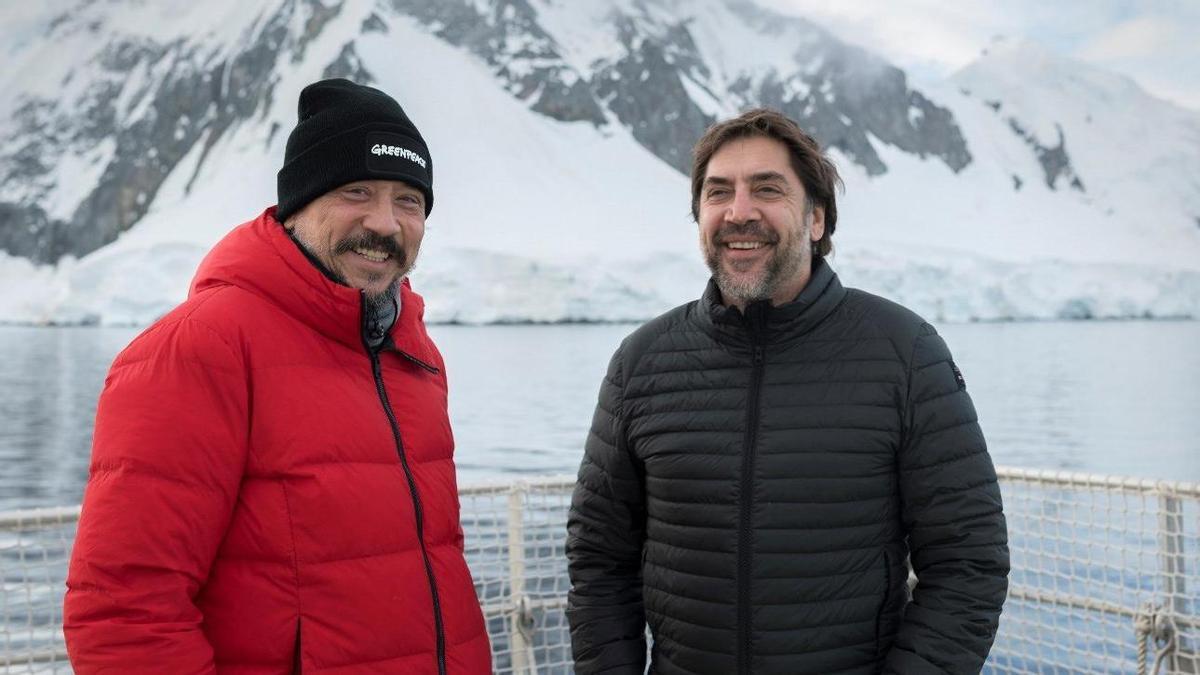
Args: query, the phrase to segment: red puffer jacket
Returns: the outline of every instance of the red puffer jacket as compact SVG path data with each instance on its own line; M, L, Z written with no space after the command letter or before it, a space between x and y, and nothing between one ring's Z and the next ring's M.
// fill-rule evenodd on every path
M331 282L310 263L275 219L273 208L230 233L202 262L187 301L149 328L116 358L98 406L90 476L67 582L64 627L72 663L78 673L490 673L489 640L464 557L443 361L424 329L422 299L403 283L401 312L390 335L394 345L373 358L361 337L361 293Z

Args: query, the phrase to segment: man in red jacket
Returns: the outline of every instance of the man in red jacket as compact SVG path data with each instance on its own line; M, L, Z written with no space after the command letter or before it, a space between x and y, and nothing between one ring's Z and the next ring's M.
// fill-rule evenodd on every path
M327 80L305 87L278 181L278 205L233 230L201 263L186 301L139 336L114 361L98 405L90 476L67 582L63 629L76 673L490 673L488 637L463 552L443 362L423 327L423 302L406 280L418 252L433 198L431 157L421 135L398 104L385 93L344 80Z

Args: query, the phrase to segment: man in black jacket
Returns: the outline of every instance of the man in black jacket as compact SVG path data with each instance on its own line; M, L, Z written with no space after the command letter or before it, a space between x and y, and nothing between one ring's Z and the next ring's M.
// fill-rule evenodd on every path
M826 261L835 227L837 172L815 141L790 120L774 111L754 110L710 128L694 149L691 206L712 278L701 299L672 310L636 330L618 348L603 382L569 514L567 552L572 585L568 611L577 673L642 673L646 666L646 624L652 633L651 668L654 673L964 674L980 672L995 635L1009 571L1006 528L996 476L964 381L945 344L930 325L898 304L841 285ZM908 597L908 559L919 582Z

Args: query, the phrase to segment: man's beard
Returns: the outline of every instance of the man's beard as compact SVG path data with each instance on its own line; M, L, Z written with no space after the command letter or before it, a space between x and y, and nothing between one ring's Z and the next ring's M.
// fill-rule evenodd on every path
M398 293L402 277L395 279L382 293L364 293L365 308L367 316L380 316L385 310L389 312L393 310L395 299Z
M807 262L804 246L808 245L811 224L809 215L805 213L799 225L785 244L779 244L782 240L779 236L763 227L759 221L723 226L714 235L711 240L704 243L705 260L722 295L724 302L744 305L773 298L781 283L793 277L803 264ZM753 277L731 271L728 265L721 264L721 254L724 249L723 243L733 237L754 237L775 245L775 249L761 274Z

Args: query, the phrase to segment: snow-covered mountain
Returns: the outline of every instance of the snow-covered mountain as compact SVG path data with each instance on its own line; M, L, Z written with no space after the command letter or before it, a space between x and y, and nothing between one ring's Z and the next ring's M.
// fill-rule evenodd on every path
M197 261L222 234L274 201L274 181L301 87L323 76L346 76L392 93L422 130L435 158L437 202L414 283L428 297L428 318L445 321L612 320L645 318L698 294L705 278L688 212L687 170L691 145L709 123L755 104L781 108L828 145L846 180L833 261L847 283L888 295L935 319L1200 315L1200 114L1151 98L1129 80L1047 54L1031 43L998 43L949 81L918 91L899 69L803 20L776 15L746 0L343 0L187 1L53 0L21 20L0 22L3 96L0 109L0 322L149 322L182 298Z

